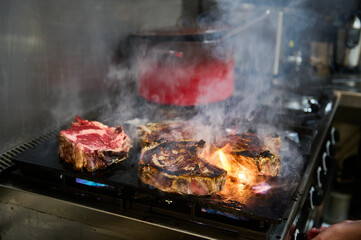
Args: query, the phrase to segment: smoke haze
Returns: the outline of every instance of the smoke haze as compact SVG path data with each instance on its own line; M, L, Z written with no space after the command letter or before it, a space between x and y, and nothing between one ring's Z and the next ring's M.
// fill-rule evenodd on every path
M306 66L310 54L309 49L311 39L318 39L315 24L326 21L324 15L327 9L321 11L313 6L309 7L307 1L298 1L287 6L263 5L258 6L237 1L217 1L207 14L202 14L195 20L202 29L208 26L227 26L231 29L242 29L228 38L215 41L217 43L209 49L209 42L205 41L202 48L211 53L211 59L217 59L224 62L230 55L234 62L234 78L233 93L231 98L221 101L211 102L215 94L223 94L225 85L219 83L224 79L224 75L218 79L206 79L206 84L197 85L186 79L192 79L194 71L199 71L196 65L184 67L184 60L187 64L197 60L199 50L193 51L194 55L189 57L186 48L180 49L177 42L165 41L149 44L149 41L139 45L132 42L133 51L130 57L128 66L111 66L107 79L110 88L118 89L118 94L112 104L113 108L104 115L104 119L115 121L120 124L127 123L133 126L141 123L188 119L203 124L194 134L199 138L211 142L229 132L242 132L255 131L260 136L267 136L278 133L283 138L290 139L289 135L295 135L291 121L280 122L279 116L285 107L285 101L299 97L297 91L301 81L299 69L303 70L302 75L309 78L309 70ZM300 144L300 137L291 137L292 141L282 143L282 174L286 176L296 174L303 165L303 158L294 145ZM193 84L198 87L198 96L193 105L188 107L164 104L165 95L182 85L188 86ZM275 77L275 63L277 52L277 29L281 30L279 68ZM143 86L144 82L139 82L148 77L151 84L139 95L139 88ZM172 99L179 103L187 97L175 94ZM290 61L297 53L301 53L299 62ZM179 51L183 53L182 57L175 55L173 50ZM148 91L156 84L159 91ZM206 74L200 78L209 78ZM143 96L149 97L147 102ZM165 84L159 85L159 81Z

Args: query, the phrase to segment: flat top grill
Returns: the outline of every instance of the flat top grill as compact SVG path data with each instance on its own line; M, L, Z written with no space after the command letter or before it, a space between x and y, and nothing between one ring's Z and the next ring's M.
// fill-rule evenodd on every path
M305 159L301 156L296 160L294 155L287 155L288 150L282 157L281 175L267 181L273 187L265 194L255 194L248 197L242 202L229 199L225 199L220 195L203 197L191 196L183 196L175 194L164 193L156 189L152 189L138 180L137 167L140 152L136 148L130 151L128 158L121 162L111 166L106 169L93 172L92 173L76 171L69 165L63 164L58 154L58 145L57 136L55 135L47 141L42 142L34 147L19 154L13 157L13 161L31 171L35 172L40 169L47 171L58 173L62 175L96 182L123 189L125 191L130 191L128 195L141 194L150 198L152 202L156 201L160 202L165 200L170 201L181 202L185 208L191 205L208 212L217 211L231 214L236 218L246 217L246 218L271 222L280 222L284 216L287 207L295 192L303 170ZM291 162L297 162L300 164L288 164ZM288 145L289 148L298 146Z
M225 233L234 238L246 234L251 239L269 239L270 234L279 239L286 235L308 194L306 189L312 180L318 155L334 112L334 98L330 95L316 95L316 104L311 97L305 97L300 93L301 98L297 95L289 99L285 108L278 112L272 122L259 122L268 125L276 124L275 128L282 139L281 158L281 176L265 180L273 187L265 194L254 194L242 201L235 201L231 199L226 199L221 195L203 197L187 196L165 193L142 183L138 178L137 166L140 152L137 148L131 150L127 159L106 169L96 171L92 173L75 171L72 166L63 164L58 155L58 145L57 136L59 130L53 131L51 135L41 142L37 142L29 147L21 148L19 152L9 155L10 160L16 163L12 175L14 180L19 181L20 186L26 186L41 194L49 195L61 199L68 199L85 206L91 206L105 210L110 206L111 211L118 211L122 214L152 223L157 223L169 227L183 229L193 233L200 233L206 236L214 235L225 239ZM152 108L152 116L143 116L143 108L139 107L137 112L127 115L122 119L116 116L98 120L99 112L85 119L101 121L110 126L116 125L129 119L153 119L153 122L161 121L165 116L169 119L181 115L181 119L186 119L194 114L197 108L168 109L166 105ZM254 114L256 120L272 114L275 109L272 105L264 104ZM227 107L225 113L233 111L233 99L237 104L239 99L235 98L224 103ZM228 126L241 122L230 117L224 125ZM257 124L250 121L247 127L251 130L257 129ZM84 184L83 180L92 181L96 186ZM145 106L142 99L139 106ZM171 219L176 219L175 223L170 223ZM126 122L126 128L131 126Z

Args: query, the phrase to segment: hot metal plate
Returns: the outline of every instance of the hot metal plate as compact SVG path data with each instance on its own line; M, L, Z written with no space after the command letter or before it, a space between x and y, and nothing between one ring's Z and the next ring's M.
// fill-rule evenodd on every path
M55 172L66 176L84 179L106 184L112 186L119 187L150 196L151 202L157 201L180 200L185 204L194 206L196 208L203 208L220 211L233 214L237 216L243 216L251 219L272 222L280 222L284 216L287 207L292 199L298 185L303 170L304 162L304 158L295 159L294 155L288 156L285 154L282 158L281 175L267 181L273 187L265 194L254 194L243 201L236 201L218 196L199 197L193 196L182 196L175 194L170 194L162 192L156 189L152 189L139 181L137 173L137 165L139 157L139 151L135 149L131 150L128 157L124 160L103 170L99 170L91 173L87 172L76 171L69 165L62 163L58 153L58 144L57 137L55 136L48 140L37 145L19 154L14 156L12 160L19 166L24 166L28 169L36 171L38 169ZM298 162L298 164L289 164L292 162ZM293 148L290 144L289 148Z

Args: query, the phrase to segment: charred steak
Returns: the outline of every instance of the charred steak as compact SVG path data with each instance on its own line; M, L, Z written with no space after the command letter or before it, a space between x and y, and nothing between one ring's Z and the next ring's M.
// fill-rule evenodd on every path
M141 181L147 184L155 187L163 191L173 193L195 195L210 195L218 192L223 189L226 179L226 171L207 162L199 157L198 150L204 145L204 141L165 141L165 142L144 148L142 151L138 167L138 174Z
M82 170L84 169L91 172L98 169L103 169L112 164L123 160L128 156L128 152L132 145L130 138L126 135L120 126L116 128L107 126L97 121L91 121L80 119L77 115L76 120L69 129L60 131L60 134L58 135L59 147L58 151L61 159L65 162L73 165L76 170Z
M221 143L215 144L219 148L224 148L225 153L231 154L239 163L253 162L258 171L262 174L272 176L277 176L280 174L281 164L281 158L277 153L281 145L281 141L279 136L270 136L263 139L259 138L256 134L252 133L240 133L236 134L228 135Z
M185 139L193 139L194 128L191 124L185 121L175 121L173 122L149 123L145 125L137 125L137 136L139 143L140 147L148 146L155 142L167 140L168 141L177 141Z

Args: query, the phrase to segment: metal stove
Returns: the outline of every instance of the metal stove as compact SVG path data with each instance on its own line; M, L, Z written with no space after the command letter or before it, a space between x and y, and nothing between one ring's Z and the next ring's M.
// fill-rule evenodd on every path
M322 90L322 94L308 95L298 93L285 102L283 110L277 116L277 121L282 127L281 137L289 149L294 148L301 153L297 162L293 155L283 155L283 162L287 162L288 174L273 179L271 185L282 185L286 187L272 189L265 194L257 194L245 202L228 201L217 197L187 197L163 193L142 185L137 176L137 160L140 151L131 152L128 160L104 170L91 173L76 171L61 163L57 153L57 129L39 139L35 139L1 155L1 165L5 165L1 174L0 199L4 216L12 217L10 208L19 208L28 213L28 218L32 219L34 214L40 218L43 214L57 218L62 226L72 230L64 232L53 226L53 232L62 236L71 236L78 233L80 237L111 239L121 238L128 239L167 239L171 238L180 239L303 239L308 228L321 225L324 208L324 200L328 194L335 166L332 156L337 138L337 132L331 125L339 99L333 95L331 91ZM13 228L10 221L3 224L2 234L10 233ZM24 227L28 232L35 228L42 229L41 224L30 225L28 221ZM263 106L257 114L264 114L268 111L273 111L271 106ZM41 233L37 232L37 237L42 238ZM81 226L81 230L77 229L73 226ZM293 160L299 164L290 164Z

